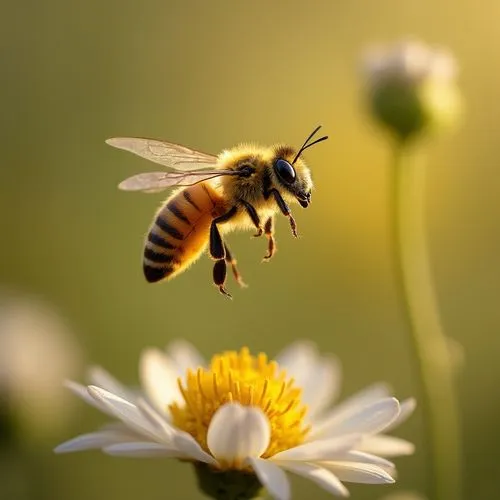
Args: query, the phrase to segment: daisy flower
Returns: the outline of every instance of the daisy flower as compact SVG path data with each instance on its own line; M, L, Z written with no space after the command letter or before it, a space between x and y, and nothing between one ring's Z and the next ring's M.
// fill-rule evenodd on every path
M39 298L12 290L0 288L0 408L2 435L7 434L16 441L26 438L30 441L56 435L70 420L74 401L68 398L60 382L63 379L76 376L82 365L82 354L73 332L56 310Z
M216 498L229 487L233 491L236 483L241 485L241 498L252 498L262 485L275 500L288 500L291 496L287 471L303 476L334 495L349 496L343 482L374 483L394 483L395 464L382 457L409 454L414 450L411 443L382 434L402 421L413 411L413 399L399 403L382 384L373 386L331 409L327 409L339 391L340 369L336 358L320 355L312 344L301 342L293 344L271 361L262 353L252 356L247 348L216 354L208 365L192 345L179 341L169 345L165 352L155 349L144 350L140 363L141 390L137 391L124 386L101 368L90 369L88 387L70 381L67 386L85 401L110 416L115 422L95 432L77 437L55 448L58 453L97 449L111 455L134 457L171 457L195 463L200 486L206 493Z

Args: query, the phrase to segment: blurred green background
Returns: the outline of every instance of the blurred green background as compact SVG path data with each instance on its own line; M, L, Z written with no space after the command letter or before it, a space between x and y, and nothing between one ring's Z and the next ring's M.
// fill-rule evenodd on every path
M307 337L340 357L344 366L344 396L377 380L390 381L398 398L416 394L417 383L389 259L387 196L389 151L384 137L373 128L364 110L359 56L369 43L391 41L410 34L452 48L459 62L467 112L459 131L430 144L428 215L432 259L445 328L465 349L465 363L458 377L464 434L466 498L489 499L499 493L500 402L498 398L500 338L500 245L499 194L500 60L498 56L500 3L494 0L453 2L424 0L245 2L90 1L3 1L0 28L2 75L0 82L2 156L0 190L0 285L38 295L55 306L75 329L88 362L101 364L126 382L135 383L138 354L147 345L161 346L179 336L194 342L204 354L244 345L273 354L294 339ZM278 253L270 265L260 265L266 243L245 233L231 235L229 240L250 288L241 291L229 280L235 301L224 300L211 285L211 263L205 256L188 272L167 285L148 286L141 275L142 238L163 195L126 194L115 189L119 180L149 167L146 162L105 146L104 139L119 135L160 137L214 153L243 141L300 143L318 122L332 139L307 153L316 187L310 209L294 211L302 238L294 242L285 219L278 219ZM37 485L30 498L87 500L144 498L150 500L198 498L191 468L172 461L116 459L93 452L55 457L51 447L76 434L92 430L106 419L78 401L70 424L36 445L28 440L20 468L36 476ZM398 488L426 491L425 462L426 441L419 412L396 433L417 443L415 456L398 459L399 479L396 486L350 486L353 499L378 498ZM294 480L294 498L328 498L327 494L305 481Z

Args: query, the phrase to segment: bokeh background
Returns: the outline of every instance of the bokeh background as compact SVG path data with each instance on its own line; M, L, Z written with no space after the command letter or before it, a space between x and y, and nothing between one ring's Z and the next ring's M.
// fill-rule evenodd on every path
M377 380L389 381L400 398L418 394L410 347L396 292L390 258L387 205L389 151L385 137L373 128L364 109L360 56L367 45L411 35L452 48L459 61L467 111L460 130L429 144L428 215L431 253L442 314L447 333L464 347L465 363L457 377L464 434L466 498L491 499L500 491L499 422L500 285L499 144L500 110L499 3L493 0L467 1L424 0L245 2L100 1L3 1L0 25L1 82L0 283L4 289L35 295L52 305L72 328L88 363L99 363L125 381L135 384L138 353L146 346L161 346L179 336L194 342L204 354L244 345L273 354L292 340L307 337L340 357L344 367L344 396ZM229 240L250 288L241 291L229 281L235 300L225 301L211 286L211 262L205 257L188 272L167 285L146 285L140 266L143 236L161 196L121 193L115 187L121 179L148 167L144 161L105 146L105 138L118 135L159 137L214 153L242 141L300 143L318 122L332 138L306 154L317 186L309 210L294 208L301 239L292 239L286 220L278 220L278 254L270 265L260 265L266 243L247 234L232 234ZM95 452L56 457L51 450L60 441L95 428L105 417L69 397L75 408L69 423L37 441L24 434L22 453L0 461L1 475L19 483L5 498L96 500L145 498L149 500L199 498L190 468L177 462L110 458ZM396 433L417 443L415 456L398 459L399 479L396 486L351 486L353 499L379 498L399 488L426 491L426 443L420 411ZM327 498L327 494L301 479L294 481L294 498Z

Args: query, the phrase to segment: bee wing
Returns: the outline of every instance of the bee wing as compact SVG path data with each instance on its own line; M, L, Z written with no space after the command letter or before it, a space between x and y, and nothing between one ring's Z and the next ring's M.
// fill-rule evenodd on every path
M181 171L190 171L213 167L217 162L217 157L204 153L176 144L153 139L119 137L106 140L107 144L120 149L126 150L151 161L170 168Z
M121 182L118 187L123 190L128 191L141 191L149 193L158 192L173 186L188 186L217 177L227 175L239 175L239 173L231 170L199 170L201 171L177 172L151 172L138 174L128 178Z

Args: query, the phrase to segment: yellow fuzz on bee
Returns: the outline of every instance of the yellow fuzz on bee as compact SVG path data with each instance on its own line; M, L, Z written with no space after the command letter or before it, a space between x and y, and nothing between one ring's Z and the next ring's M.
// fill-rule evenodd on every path
M209 368L198 368L196 372L189 370L185 381L178 379L178 384L184 399L184 403L173 403L169 407L175 426L191 435L205 451L210 452L207 445L207 431L212 418L219 407L227 403L236 402L246 406L252 406L260 408L268 418L271 430L270 445L261 457L268 458L279 452L301 444L311 428L303 422L308 407L301 403L301 389L295 387L293 378L287 378L285 371L280 370L276 361L269 361L263 352L255 357L250 354L248 348L242 348L239 352L231 351L216 355L212 358Z

